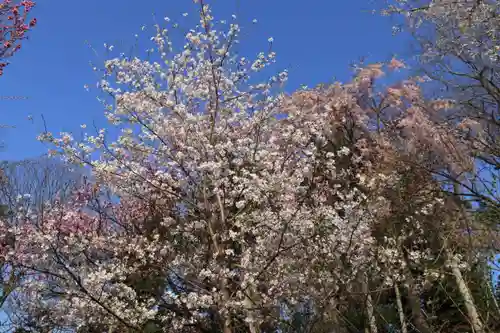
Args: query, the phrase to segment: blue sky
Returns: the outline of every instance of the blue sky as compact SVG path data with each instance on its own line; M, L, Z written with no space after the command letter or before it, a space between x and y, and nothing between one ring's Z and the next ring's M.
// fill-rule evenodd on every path
M159 20L166 16L183 23L182 13L187 12L194 17L196 8L191 0L145 0L139 1L117 0L97 0L75 1L50 0L39 2L33 13L39 24L30 34L30 39L24 42L23 47L13 58L0 82L0 123L16 127L12 129L1 129L0 138L7 145L0 154L2 160L16 160L38 156L46 152L48 148L35 140L44 127L40 115L44 115L48 129L54 133L62 131L80 132L80 123L103 125L102 107L96 99L96 92L87 92L83 87L85 83L94 86L98 78L89 65L90 60L101 64L105 58L103 43L113 44L117 50L128 50L135 42L134 34L139 33L141 25L154 25L153 12ZM278 54L278 67L290 68L290 79L288 90L296 88L301 84L312 86L332 79L347 80L350 74L349 64L365 57L373 61L388 60L394 53L401 54L408 46L403 37L392 37L391 32L391 23L389 19L368 13L374 6L372 0L272 0L213 0L215 19L230 19L231 14L236 13L243 28L242 55L252 58L258 51L267 49L267 38L271 36L275 39L273 48ZM84 42L88 41L99 53L98 59ZM255 17L258 21L257 26L250 23ZM34 117L34 123L27 119L30 114ZM8 96L19 96L9 100Z

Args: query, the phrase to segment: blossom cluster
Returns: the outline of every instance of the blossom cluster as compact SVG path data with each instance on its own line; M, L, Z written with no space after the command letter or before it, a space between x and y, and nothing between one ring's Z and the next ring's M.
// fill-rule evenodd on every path
M35 5L35 1L25 0L21 1L18 3L11 0L3 0L0 4L0 75L3 75L3 70L6 65L5 59L10 57L21 48L20 41L26 38L26 34L31 28L35 26L37 22L36 17L28 21L28 15L29 13Z

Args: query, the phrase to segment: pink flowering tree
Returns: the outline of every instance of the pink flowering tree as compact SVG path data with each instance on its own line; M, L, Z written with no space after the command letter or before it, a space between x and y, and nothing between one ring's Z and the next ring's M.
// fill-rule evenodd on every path
M467 195L493 209L498 210L500 201L500 185L499 181L500 149L498 142L499 129L500 81L500 69L498 65L500 58L500 2L495 0L465 0L453 1L441 0L409 1L391 0L384 13L398 19L398 29L404 29L414 35L419 53L417 66L431 79L429 90L454 100L454 108L440 115L461 129L460 140L469 142L469 153L474 157L475 171L467 173L445 173L439 175L455 186L457 193Z
M77 185L82 175L76 173L67 166L62 164L60 160L43 158L20 161L7 161L0 163L0 168L2 172L2 179L0 183L0 201L2 208L2 238L1 245L3 251L8 246L13 244L14 236L10 228L18 225L24 216L32 214L42 214L47 202L54 200L64 200L66 195L70 193ZM25 275L26 269L6 260L3 256L0 260L1 281L0 290L0 310L9 312L11 296L17 292ZM2 320L0 331L6 329Z
M466 295L463 261L453 249L459 219L431 219L446 211L429 177L414 178L420 186L413 196L407 196L397 211L405 184L407 170L396 163L407 147L411 156L422 158L430 145L438 151L431 160L442 168L463 168L461 150L453 154L445 143L449 134L442 128L434 128L433 110L447 106L446 102L424 100L415 78L382 90L374 84L385 71L383 63L361 67L352 81L286 95L279 92L288 75L285 70L258 82L277 58L271 47L250 60L235 53L240 27L235 22L215 21L209 6L197 0L200 23L185 34L185 44L176 52L170 34L177 24L155 25L152 61L121 56L105 62L105 75L99 83L106 115L113 130L102 129L78 142L70 133L43 133L39 138L54 145L53 153L91 168L96 182L82 187L69 202L54 202L42 214L19 214L16 225L1 225L13 238L5 240L2 254L5 261L31 272L11 299L12 306L27 314L36 314L39 323L80 331L135 332L273 332L287 321L282 312L304 304L313 304L318 320L345 328L349 325L342 321L349 305L358 304L364 317L360 327L376 333L379 326L374 289L410 285L414 315L421 317L419 289L426 279L414 280L410 265L433 276L431 263L444 263L437 276L452 273ZM384 238L384 221L396 231ZM403 65L394 59L388 66L395 70ZM424 226L431 227L432 233L422 233ZM108 199L102 193L109 190L112 194Z
M27 38L26 34L30 29L36 25L36 18L28 18L29 13L35 5L34 1L25 0L18 2L10 0L3 0L0 4L0 75L2 75L4 67L9 63L5 61L21 48L21 41Z
M372 225L373 236L377 239L372 265L365 268L365 273L370 274L366 284L380 288L392 287L396 296L401 327L407 327L400 289L404 285L404 292L408 297L414 325L422 332L432 332L432 326L440 324L428 322L420 305L425 289L436 283L443 283L445 276L453 276L454 281L448 281L460 289L455 302L460 299L465 303L466 321L477 322L476 329L484 327L473 297L464 277L475 264L485 264L491 259L492 247L483 244L495 244L498 232L484 238L483 226L473 221L468 213L464 211L462 204L443 199L441 184L432 175L436 173L465 173L474 170L474 159L470 155L470 142L461 139L461 128L443 118L439 113L449 110L454 104L450 101L441 99L431 100L424 98L421 87L423 80L418 76L387 87L373 84L384 75L384 64L373 64L358 69L357 76L352 83L322 87L305 93L311 99L308 107L299 102L293 105L310 110L314 108L324 108L333 112L337 117L336 123L342 128L348 127L351 136L367 135L358 141L357 151L380 156L376 164L386 172L391 169L395 172L387 183L386 192L382 196L386 202ZM377 321L374 306L369 293L366 297L366 309L371 333L377 331ZM388 64L389 69L404 68L403 63L394 59ZM473 230L474 236L469 236L469 246L461 234L465 230ZM339 101L351 100L347 107ZM415 276L415 269L423 273ZM375 148L370 140L377 142Z
M234 49L240 29L238 25L215 21L208 6L199 3L200 23L186 36L186 45L175 54L167 27L156 26L157 32L153 37L158 55L158 62L122 57L105 62L106 74L100 84L101 89L112 98L112 103L104 102L109 123L122 132L116 140L110 140L105 129L81 142L75 142L69 132L58 138L45 132L40 139L51 142L67 160L90 166L97 182L110 189L119 200L118 204L100 202L96 213L88 212L90 187L71 204L55 206L39 222L25 221L16 230L16 247L7 258L36 272L37 278L24 280L23 294L34 295L32 301L19 303L29 312L51 305L45 316L63 327L95 326L118 331L143 329L152 325L161 331L204 331L213 326L224 332L271 330L280 320L280 309L285 302L291 306L309 298L328 313L335 314L332 301L340 289L366 280L365 267L371 264L371 223L380 199L361 190L357 183L370 179L373 188L395 176L372 174L365 156L353 150L358 143L358 136L343 140L342 128L348 122L330 108L316 106L316 100L306 95L289 98L275 92L287 80L287 71L280 72L261 83L253 83L254 77L274 62L276 55L273 51L259 53L255 60L236 56ZM366 81L361 80L342 88L330 103L341 109L358 110L356 93L349 93L350 89L363 90ZM140 286L144 280L157 281L154 288ZM306 105L298 107L302 97Z
M394 14L400 23L399 27L411 32L415 38L419 52L417 65L430 79L426 89L453 100L453 106L447 110L439 112L436 116L441 118L440 125L454 130L455 142L460 142L468 147L466 151L472 162L473 168L460 172L452 172L427 168L425 169L439 177L455 196L478 203L492 216L498 216L500 199L499 164L500 159L499 132L500 79L498 63L500 54L499 1L485 1L481 0L459 1L434 0L430 1L397 1L390 1L385 14ZM498 253L498 240L487 244L483 250L491 255L493 269L498 272L498 265L495 258ZM481 227L485 233L498 234L497 217L485 219ZM482 331L484 326L480 319L472 313L471 318L475 331Z

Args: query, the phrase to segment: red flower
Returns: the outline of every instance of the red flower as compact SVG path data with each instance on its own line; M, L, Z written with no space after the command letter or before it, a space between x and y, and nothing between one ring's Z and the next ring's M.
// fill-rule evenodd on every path
M20 2L21 6L24 6L25 7L25 11L27 12L31 10L31 8L35 6L35 3L33 1L25 0Z
M19 0L15 1L7 0L0 0L0 14L3 18L4 22L0 22L0 35L4 37L0 45L1 60L3 61L7 58L11 56L22 47L18 42L19 41L26 38L26 32L28 31L37 24L36 18L32 18L28 23L27 13L35 6L35 2L30 0ZM2 63L0 63L0 70L6 66Z

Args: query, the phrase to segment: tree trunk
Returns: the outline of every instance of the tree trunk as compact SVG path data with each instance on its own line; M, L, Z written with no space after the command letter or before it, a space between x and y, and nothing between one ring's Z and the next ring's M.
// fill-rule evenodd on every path
M401 299L401 296L397 282L396 282L394 286L396 296L396 300L398 311L400 321L401 329L401 333L407 333L407 328L405 320L405 316L403 307Z
M226 313L224 317L222 318L223 320L223 333L232 333L231 324L231 318L230 313ZM226 280L224 277L222 286L223 294L224 301L229 301L229 292L226 286Z
M414 325L420 333L432 333L432 332L426 320L423 315L421 306L420 297L417 287L415 285L411 272L407 269L406 275L406 279L408 286L408 298L410 303L413 321Z
M366 309L368 320L370 331L372 333L378 333L377 325L375 316L374 315L374 310L372 298L369 289L368 283L368 279L369 278L365 277L365 281L363 281L362 285L363 289L363 293L365 293L366 297Z
M485 333L484 327L479 315L476 307L471 293L465 281L458 265L458 260L447 251L448 261L450 265L452 273L455 278L459 291L464 301L467 314L469 318L470 323L474 333Z
M497 298L494 293L492 289L491 283L488 283L487 286L489 294L493 302L495 309L497 313L497 315L500 315L500 308L498 303Z
M258 333L258 327L259 325L256 320L254 310L253 311L254 305L254 297L255 293L254 291L255 289L253 285L248 288L248 289L244 304L247 309L247 314L249 321L248 326L249 324L249 329L250 333Z
M453 275L455 279L460 293L464 301L466 310L470 324L474 332L475 333L485 333L484 327L474 302L473 297L466 283L460 270L458 261L454 255L449 250L446 238L443 238L446 257L451 269ZM459 208L465 222L465 226L469 229L470 225L469 220L469 216L463 205L458 204ZM460 191L460 187L456 182L454 185L454 192L461 200Z

